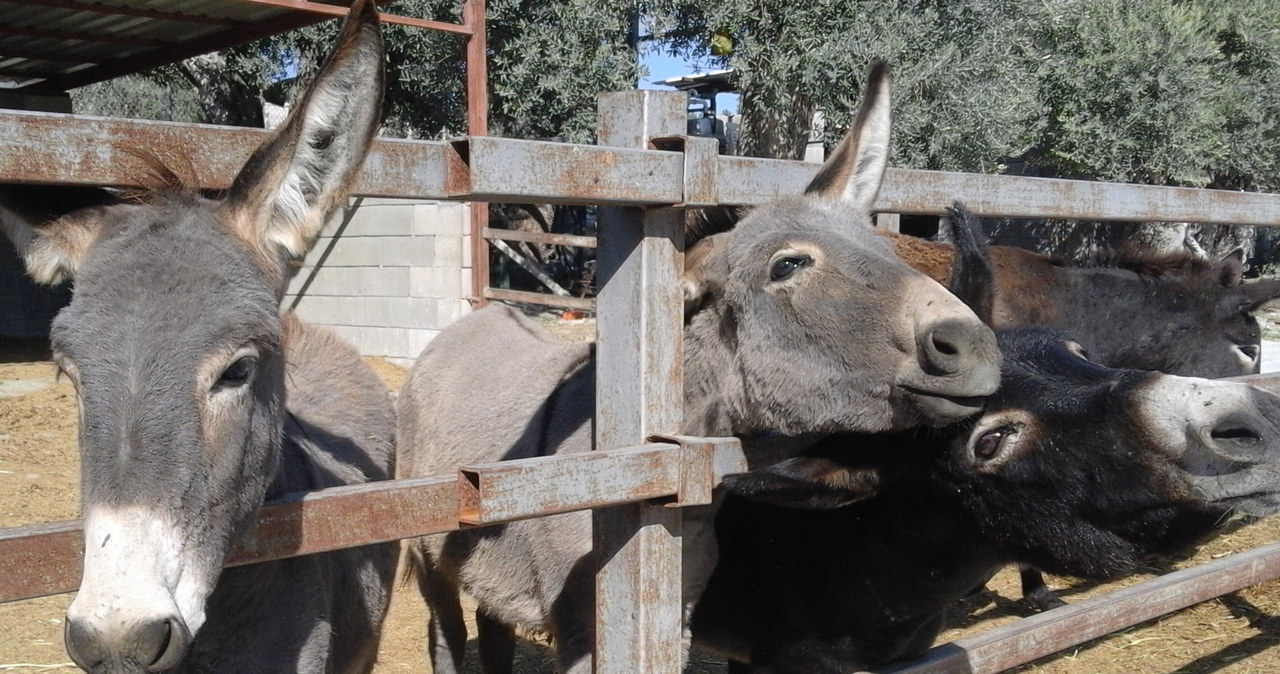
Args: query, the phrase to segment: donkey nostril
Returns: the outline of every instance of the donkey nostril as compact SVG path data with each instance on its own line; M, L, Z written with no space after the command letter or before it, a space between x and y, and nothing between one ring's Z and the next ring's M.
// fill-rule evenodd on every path
M1215 427L1210 433L1211 438L1221 441L1227 441L1242 445L1251 445L1256 444L1262 441L1262 436L1254 429L1242 426L1233 426Z
M179 619L162 620L155 628L156 646L153 658L147 668L151 672L161 672L168 671L179 665L185 656L189 646L191 638L184 623Z
M955 356L959 354L959 350L956 345L935 333L932 339L933 345L936 351L943 355L950 356Z
M953 375L964 369L966 360L971 350L967 345L968 336L964 326L952 321L944 321L930 327L921 334L918 342L920 365L925 372L931 375Z
M91 671L102 664L103 658L97 646L99 639L94 631L77 620L67 619L64 623L64 643L68 654L78 667L86 671Z

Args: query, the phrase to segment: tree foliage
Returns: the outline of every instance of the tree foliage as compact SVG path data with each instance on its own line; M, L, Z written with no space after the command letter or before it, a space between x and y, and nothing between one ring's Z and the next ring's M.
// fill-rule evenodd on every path
M880 57L893 63L895 81L895 165L930 169L1023 173L1147 183L1280 191L1280 0L1223 3L1212 0L900 0L729 0L698 4L687 0L492 0L488 9L491 132L505 136L591 141L597 92L630 88L637 77L635 21L642 16L651 44L711 66L733 66L739 79L745 150L758 156L797 157L802 150L814 111L823 110L834 143L857 105L867 64ZM436 137L465 131L463 38L432 31L388 25L389 80L386 129L393 136ZM214 121L218 90L241 96L280 77L282 64L295 64L304 81L329 47L337 22L325 23L230 52L221 71L239 80L220 90L213 81L199 89L200 121ZM120 98L134 107L189 110L195 67L188 64L151 74L149 88ZM460 20L458 0L401 0L383 5L384 11L447 21ZM713 38L722 50L730 42L733 50L719 57L709 53Z

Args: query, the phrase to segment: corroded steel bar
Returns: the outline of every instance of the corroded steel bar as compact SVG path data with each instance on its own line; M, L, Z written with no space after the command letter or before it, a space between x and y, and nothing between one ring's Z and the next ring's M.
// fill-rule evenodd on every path
M264 507L255 526L231 554L229 565L239 565L457 529L458 494L454 477L448 476L337 487L303 494L294 494ZM0 531L0 603L71 591L79 584L83 536L79 520L13 528Z
M356 195L433 199L653 205L673 205L685 201L686 179L698 202L713 198L704 179L685 175L685 158L679 153L654 150L603 147L473 136L457 143L381 139L376 141L355 188ZM889 169L877 206L877 211L939 214L956 199L965 201L973 212L984 216L1111 220L1183 221L1265 225L1280 225L1280 195L1023 177ZM198 167L197 183L209 189L225 188L265 131L149 121L130 121L40 113L0 112L0 143L12 150L0 156L0 181L138 186L145 178L136 159L119 148L129 147L149 151L178 169ZM736 157L718 157L714 193L720 203L750 205L797 192L811 179L818 167L802 162Z
M601 209L597 271L600 288L598 296L596 426L596 447L613 447L640 442L653 435L679 433L683 418L683 343L682 298L678 278L683 266L682 218L676 209ZM594 667L597 674L643 673L678 674L683 658L682 629L682 517L681 510L636 504L593 512L593 546L602 564L596 575L596 637ZM616 148L645 148L655 138L679 135L685 131L686 95L676 92L633 91L599 96L599 144ZM663 164L638 174L633 166L616 175L639 191L658 175L664 175L656 185L675 187L674 193L663 197L661 203L676 203L684 199L682 154L616 150L618 158L664 155ZM579 183L578 189L589 190L595 186Z
M463 22L471 32L467 40L465 49L468 132L469 136L488 136L487 35L485 9L485 0L463 0ZM489 286L490 272L489 243L482 235L481 231L489 225L489 208L487 203L473 202L470 213L471 285L471 293L476 299L477 308L486 305L485 289Z
M185 178L206 189L226 189L252 151L267 137L265 130L27 112L0 112L0 143L7 151L0 154L0 181L143 187L149 179L142 163L125 149L143 150L156 156ZM356 195L413 198L445 198L470 192L467 168L448 143L377 139L362 169L354 190Z
M1179 571L1030 617L934 648L925 658L915 663L882 671L898 674L993 674L1110 633L1207 600L1257 584L1280 576L1280 543L1275 543Z
M478 525L633 502L674 495L680 490L682 461L680 447L672 444L650 444L641 446L576 455L552 456L460 467L461 508L459 518L464 523Z
M78 585L81 572L83 543L83 535L80 520L75 520L22 526L0 530L0 603L55 594L72 590Z
M290 496L263 508L256 524L240 541L229 557L229 567L453 530L457 528L458 495L455 480L446 476L376 482L338 487Z
M550 245L556 245L593 248L597 247L597 238L593 236L573 235L542 232L528 232L521 230L516 230L486 227L482 231L483 238L513 241L520 241Z
M461 151L471 168L472 197L493 201L526 201L539 203L674 204L683 200L683 159L680 153L612 147L602 147L488 137L471 137L466 151Z

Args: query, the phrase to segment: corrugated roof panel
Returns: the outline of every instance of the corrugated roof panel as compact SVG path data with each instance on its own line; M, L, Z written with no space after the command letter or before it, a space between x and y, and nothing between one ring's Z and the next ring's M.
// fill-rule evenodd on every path
M30 87L34 90L63 90L141 70L324 20L327 16L258 3L229 0L35 0L26 2L0 0L0 84L0 88ZM27 81L34 77L44 81Z

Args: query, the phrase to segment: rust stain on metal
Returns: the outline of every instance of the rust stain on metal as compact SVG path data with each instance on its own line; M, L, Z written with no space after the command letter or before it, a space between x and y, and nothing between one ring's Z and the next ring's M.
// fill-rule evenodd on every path
M459 503L458 518L461 523L468 524L483 524L481 509L482 496L481 491L481 478L479 474L472 470L460 468L457 483L459 494Z
M83 549L83 534L79 520L24 526L0 530L0 603L8 602L73 591L80 583Z

